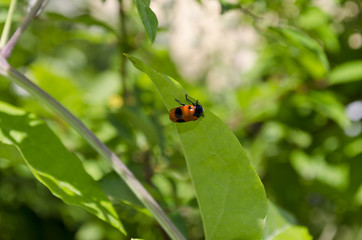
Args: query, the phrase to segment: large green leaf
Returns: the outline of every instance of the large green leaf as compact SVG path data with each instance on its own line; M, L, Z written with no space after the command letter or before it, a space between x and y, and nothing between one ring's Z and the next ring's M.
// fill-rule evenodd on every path
M70 153L44 122L29 114L4 103L0 102L0 158L5 158L11 160L19 160L20 156L30 169L35 177L47 187L53 194L61 199L66 203L82 207L96 216L110 224L124 233L126 233L119 219L115 210L105 194L100 187L85 171L81 163L74 154Z
M152 43L153 42L154 42L157 32L158 25L158 21L156 16L149 6L150 4L150 0L136 0L136 4L138 12L140 16L145 29Z
M203 221L206 239L262 239L267 207L266 195L262 184L250 162L247 154L235 136L219 118L206 109L205 117L193 122L175 124L177 131L180 136L190 174L193 182ZM143 63L137 58L127 55L135 67L148 75L156 86L168 110L178 106L175 99L184 100L186 92L179 83L167 76L157 72Z
M310 240L313 238L309 234L308 230L306 227L295 225L295 221L293 217L287 212L281 209L272 203L273 202L268 201L268 213L266 226L264 236L264 240L287 240L291 239L296 240Z

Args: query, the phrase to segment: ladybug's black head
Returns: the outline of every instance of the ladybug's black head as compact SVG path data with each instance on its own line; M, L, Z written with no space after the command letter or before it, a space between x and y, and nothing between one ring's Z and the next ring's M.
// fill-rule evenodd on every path
M201 116L205 117L204 116L204 110L201 104L200 106L198 103L198 99L196 102L196 105L194 105L195 107L195 111L194 115L199 118Z

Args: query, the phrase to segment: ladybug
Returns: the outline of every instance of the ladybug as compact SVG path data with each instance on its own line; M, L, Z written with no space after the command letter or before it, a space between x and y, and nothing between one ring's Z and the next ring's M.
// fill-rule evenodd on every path
M191 100L188 99L187 94L185 96L186 100L190 102L193 105L187 105L180 102L179 100L175 99L180 105L182 106L171 109L169 113L169 117L171 121L180 123L183 122L195 121L196 120L202 116L204 117L204 110L202 106L198 104L198 100L197 100L195 105Z

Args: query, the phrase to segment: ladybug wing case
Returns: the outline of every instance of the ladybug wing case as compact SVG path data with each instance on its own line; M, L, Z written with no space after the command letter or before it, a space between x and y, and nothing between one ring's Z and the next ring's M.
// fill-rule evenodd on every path
M198 117L194 116L195 112L195 107L192 105L186 105L184 106L178 107L171 110L169 114L169 117L171 121L176 122L184 122L193 121L198 119Z

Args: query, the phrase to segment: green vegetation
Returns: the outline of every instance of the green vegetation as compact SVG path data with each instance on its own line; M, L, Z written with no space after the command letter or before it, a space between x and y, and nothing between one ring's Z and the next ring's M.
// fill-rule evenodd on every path
M230 1L164 0L52 1L35 17L43 1L39 0L30 12L26 1L0 1L2 32L0 59L0 239L249 239L302 239L341 240L362 239L362 64L361 3L357 1ZM186 93L201 103L205 110L205 116L193 122L175 124L168 119L169 110L180 105L174 99L184 100ZM7 41L18 28L17 34Z

